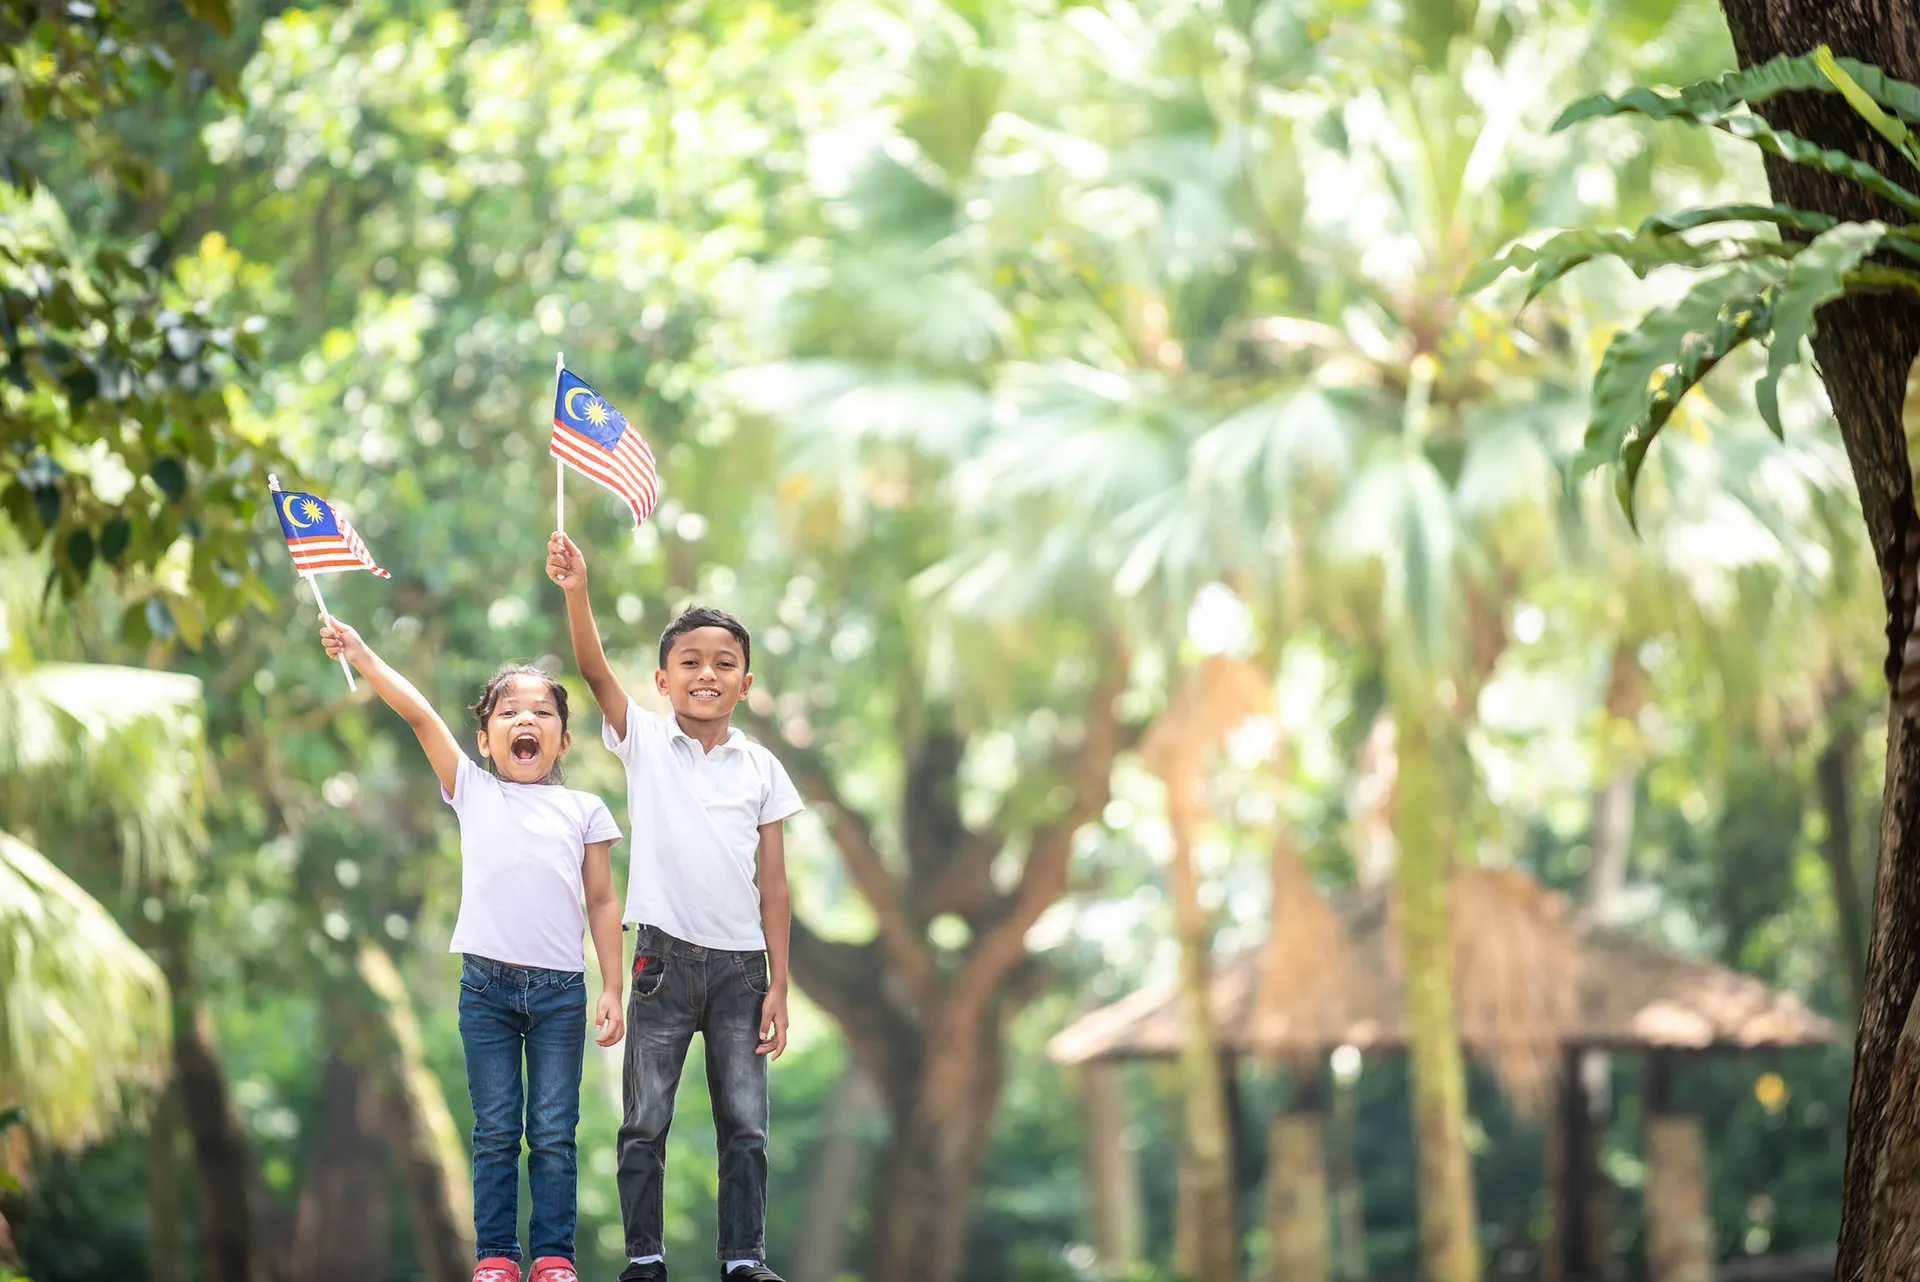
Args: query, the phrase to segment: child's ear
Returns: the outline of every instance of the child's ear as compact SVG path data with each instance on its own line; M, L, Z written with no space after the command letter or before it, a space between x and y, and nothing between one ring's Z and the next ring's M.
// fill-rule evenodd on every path
M562 739L558 755L564 755L569 750L571 743L571 736L570 732L563 731Z
M667 678L664 669L656 669L655 676L656 691L663 696L668 695Z
M488 735L485 730L475 732L480 756L484 759L490 759L490 751Z
M743 678L741 692L743 696L752 688L754 677L750 671Z

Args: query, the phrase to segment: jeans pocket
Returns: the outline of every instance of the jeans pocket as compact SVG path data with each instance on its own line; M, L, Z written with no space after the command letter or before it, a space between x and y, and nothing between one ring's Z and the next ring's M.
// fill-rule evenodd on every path
M484 993L491 985L491 976L470 960L465 960L463 964L460 979L460 986L468 992L476 994Z
M637 948L631 974L631 994L634 999L645 1001L657 995L665 979L666 959L664 953Z
M749 989L758 996L767 996L770 990L770 981L765 956L760 954L736 956L735 963Z

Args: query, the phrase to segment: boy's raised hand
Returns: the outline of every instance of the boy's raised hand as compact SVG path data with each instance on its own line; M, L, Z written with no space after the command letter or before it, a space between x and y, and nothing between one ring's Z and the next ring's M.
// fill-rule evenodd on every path
M349 662L359 666L369 653L368 648L356 630L329 615L323 615L320 636L327 657L334 661L344 656Z
M568 536L559 531L550 536L546 569L549 578L566 592L582 591L587 586L587 569L584 555Z

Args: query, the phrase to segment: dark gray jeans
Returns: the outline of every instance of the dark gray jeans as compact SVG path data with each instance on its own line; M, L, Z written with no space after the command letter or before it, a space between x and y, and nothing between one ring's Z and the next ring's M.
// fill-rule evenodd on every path
M628 1257L643 1257L663 1252L663 1195L666 1142L687 1049L696 1030L702 1035L718 1152L718 1259L765 1259L766 1143L769 1120L767 1057L757 1053L762 1001L769 987L765 953L720 950L694 945L643 924L636 945L629 1002L623 1078L624 1118L619 1134L618 1181Z

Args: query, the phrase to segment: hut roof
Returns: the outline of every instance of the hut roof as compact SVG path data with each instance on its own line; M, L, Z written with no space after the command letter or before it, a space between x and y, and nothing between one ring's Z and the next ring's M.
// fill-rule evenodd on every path
M1580 955L1579 1002L1568 1026L1547 1034L1563 1044L1624 1049L1654 1047L1686 1049L1812 1046L1838 1040L1839 1028L1791 995L1714 963L1672 955L1626 933L1577 920L1569 921ZM1340 983L1313 983L1314 1001L1290 1002L1284 989L1261 999L1262 946L1216 959L1209 993L1223 1052L1248 1055L1297 1056L1348 1044L1369 1050L1404 1047L1407 1037L1385 896L1351 894L1337 899L1334 908L1348 935ZM1049 1041L1049 1055L1060 1063L1176 1055L1184 1038L1178 989L1169 982L1138 991L1080 1018ZM1496 1051L1503 1033L1464 1010L1462 1037L1477 1056Z

